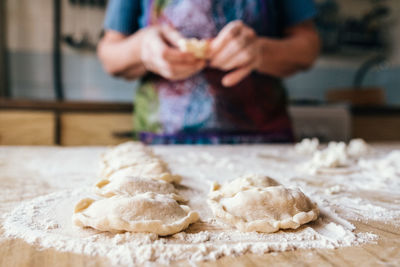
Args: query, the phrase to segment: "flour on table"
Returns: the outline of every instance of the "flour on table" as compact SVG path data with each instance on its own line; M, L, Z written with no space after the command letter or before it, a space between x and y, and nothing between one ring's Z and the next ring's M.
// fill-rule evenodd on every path
M187 146L154 146L154 154L167 163L171 173L177 174L183 177L181 184L176 186L176 193L188 200L185 204L200 214L200 220L184 231L171 236L160 237L156 234L132 233L107 233L88 228L82 229L73 225L71 219L76 199L87 198L99 199L90 188L97 180L97 162L104 148L62 148L54 147L38 148L24 147L20 148L0 147L0 159L3 163L0 167L1 177L15 178L13 183L2 185L3 194L0 195L0 210L4 215L1 220L5 238L20 238L39 248L52 248L57 250L107 258L111 264L130 266L149 262L165 264L181 260L187 260L193 263L206 260L214 260L224 256L235 256L250 253L260 254L298 249L323 248L333 248L358 245L368 242L375 242L379 237L372 233L359 232L350 221L367 222L371 220L392 224L396 227L400 226L400 186L399 153L383 147L371 146L375 153L368 153L349 165L356 170L350 173L301 174L293 166L309 161L310 157L297 154L291 146L203 146L199 147ZM272 234L252 232L240 232L229 226L215 220L212 212L205 201L212 181L224 183L247 173L255 173L276 178L278 182L286 187L300 187L310 200L317 203L320 213L319 218L315 221L290 231L279 231ZM391 170L382 175L378 169L368 163L375 163L383 169L389 166ZM380 195L380 200L369 200L366 196L373 194ZM20 204L20 196L27 200Z
M380 158L376 159L363 159L358 162L358 166L365 170L369 171L372 174L376 175L381 176L385 179L394 181L396 180L400 183L399 179L400 173L400 150L395 150Z
M264 234L255 232L245 233L229 228L223 228L219 225L205 222L198 223L208 230L191 230L166 237L159 237L155 234L133 233L129 232L113 234L89 229L82 229L72 226L70 218L72 214L69 210L77 198L85 197L89 189L85 190L62 191L37 198L16 208L12 213L7 216L3 226L8 237L22 238L27 242L42 248L53 248L57 250L86 254L92 256L98 256L107 257L112 264L132 266L149 262L167 264L172 261L187 260L193 263L206 260L215 260L223 256L240 255L247 253L254 253L259 254L297 249L324 248L332 248L362 244L376 240L378 236L368 233L354 233L354 226L338 223L331 219L329 214L322 213L320 218L310 226L289 232L282 231L272 234Z
M300 154L311 154L318 150L319 142L320 141L316 138L308 139L310 138L305 138L299 143L295 144L295 151Z
M359 158L368 154L371 149L369 146L363 139L358 138L356 139L352 139L349 143L347 148L347 152L349 156L355 158Z
M312 152L312 157L309 161L302 165L298 168L311 174L315 174L319 172L331 172L336 171L343 172L350 172L353 170L345 169L355 164L361 158L369 153L370 149L364 140L360 139L353 139L347 144L343 142L329 142L327 147L319 150L315 148L319 145L318 144L315 138L313 142L308 139L304 139L301 143L295 145L297 151L307 151L305 147L309 147L309 152Z

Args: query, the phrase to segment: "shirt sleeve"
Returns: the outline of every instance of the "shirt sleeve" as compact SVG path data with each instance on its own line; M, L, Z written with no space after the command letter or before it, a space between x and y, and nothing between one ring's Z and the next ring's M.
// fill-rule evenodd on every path
M140 0L110 0L107 7L104 24L104 28L107 30L113 30L128 35L133 33L139 29L139 24L138 24L140 13Z
M313 0L283 0L283 7L284 21L286 27L294 26L295 25L307 20L311 19L315 17L317 13L317 9ZM282 1L282 0L278 0L278 1Z

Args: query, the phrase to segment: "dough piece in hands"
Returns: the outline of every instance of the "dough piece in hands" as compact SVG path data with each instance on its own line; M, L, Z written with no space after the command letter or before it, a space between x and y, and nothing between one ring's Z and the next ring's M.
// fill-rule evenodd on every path
M149 192L168 195L172 198L178 201L185 201L184 198L177 194L176 190L172 184L161 180L157 180L149 179L133 176L125 175L121 175L118 171L108 179L104 179L98 182L95 186L94 192L100 196L107 197L117 196L116 195L134 196L138 194Z
M187 39L183 38L179 40L178 41L178 46L180 50L184 52L188 52L192 53L195 57L202 59L206 58L206 54L208 47L208 41L206 40L201 40L194 38Z
M132 232L141 232L154 233L163 236L174 234L179 232L187 228L191 224L198 221L199 217L198 213L190 210L188 206L178 204L178 202L166 195L148 192L143 194L139 194L132 197L116 196L100 200L82 199L76 206L73 216L73 223L78 226L83 227L91 227L100 231L119 232L129 231Z
M249 232L254 231L268 233L276 232L280 229L296 229L303 224L316 220L319 214L319 211L316 205L298 189L290 189L278 184L276 181L269 186L263 186L260 184L252 186L234 187L234 185L242 184L243 177L225 185L213 188L209 195L208 203L216 217L244 232Z

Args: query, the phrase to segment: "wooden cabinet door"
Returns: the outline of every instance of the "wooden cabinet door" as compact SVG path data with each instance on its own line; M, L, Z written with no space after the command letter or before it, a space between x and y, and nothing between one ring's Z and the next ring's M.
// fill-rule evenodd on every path
M53 111L22 111L4 110L0 110L0 145L53 145L55 140L54 135L55 123Z
M132 113L83 113L67 112L62 114L61 115L61 145L69 146L88 145L114 145L132 139L130 138L124 138L116 137L114 133L127 132L132 131Z
M378 142L389 141L400 141L400 116L396 115L388 116L390 115L381 116L377 116L370 115L366 116L353 116L353 138L362 138L368 141L374 141Z

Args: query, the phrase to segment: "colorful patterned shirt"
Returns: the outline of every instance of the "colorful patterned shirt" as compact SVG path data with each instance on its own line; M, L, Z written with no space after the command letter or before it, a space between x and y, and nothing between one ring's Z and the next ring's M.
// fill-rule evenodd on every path
M285 142L292 140L291 124L286 107L286 95L280 79L255 72L233 87L224 87L221 83L222 77L227 73L215 69L207 68L201 72L183 81L170 81L151 73L141 79L135 98L134 128L142 140L148 143L218 143ZM142 27L159 24L170 24L188 38L209 39L215 37L222 28L231 21L240 20L255 30L258 35L274 38L281 38L283 29L315 17L316 11L313 0L111 0L108 5L104 28L130 35Z

